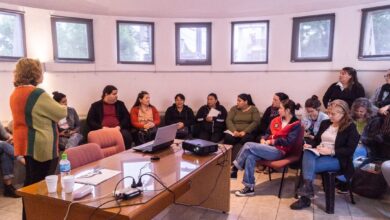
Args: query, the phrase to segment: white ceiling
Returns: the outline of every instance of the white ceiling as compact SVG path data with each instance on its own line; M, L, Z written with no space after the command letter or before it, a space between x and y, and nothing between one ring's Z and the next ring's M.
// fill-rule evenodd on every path
M138 17L153 17L176 18L227 18L261 16L304 12L327 9L339 8L369 3L382 2L389 4L389 0L0 0L0 2L32 7L55 10L77 12L90 14L111 15Z

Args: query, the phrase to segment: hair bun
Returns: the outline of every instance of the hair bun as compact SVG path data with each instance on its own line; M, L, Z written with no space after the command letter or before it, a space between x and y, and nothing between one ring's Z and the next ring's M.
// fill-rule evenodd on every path
M52 92L53 95L58 95L60 93L57 91Z
M312 95L311 99L314 101L318 100L318 96L316 95Z
M299 110L301 107L302 106L298 103L296 103L295 106L295 110Z

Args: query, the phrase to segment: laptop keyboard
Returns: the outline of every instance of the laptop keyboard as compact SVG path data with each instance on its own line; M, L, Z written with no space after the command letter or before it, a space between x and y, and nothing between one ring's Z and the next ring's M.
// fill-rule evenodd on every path
M139 145L133 148L140 150L149 148L154 142L155 141L151 141L147 142L143 144Z

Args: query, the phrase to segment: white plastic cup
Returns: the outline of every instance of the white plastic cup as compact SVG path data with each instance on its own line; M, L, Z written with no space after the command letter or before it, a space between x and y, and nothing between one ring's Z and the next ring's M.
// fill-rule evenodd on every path
M63 189L65 193L72 193L73 191L75 180L74 176L72 175L67 175L69 176L65 176L62 178L63 184L64 189L63 187Z
M50 176L46 176L45 179L48 191L48 193L53 193L57 192L57 190L58 176L56 175L48 175Z

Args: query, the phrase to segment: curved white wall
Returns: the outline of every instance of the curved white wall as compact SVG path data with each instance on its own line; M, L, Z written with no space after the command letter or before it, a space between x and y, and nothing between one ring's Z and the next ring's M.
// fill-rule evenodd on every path
M176 93L181 92L186 95L187 103L196 111L205 101L208 92L216 92L222 104L229 108L235 104L236 95L243 92L251 93L257 106L262 110L270 104L273 93L280 91L286 92L293 99L301 103L313 94L317 94L321 98L327 87L337 79L339 69L345 66L351 66L359 70L359 79L365 87L368 97L382 83L384 71L390 67L389 61L358 61L357 58L362 8L378 6L379 4L369 4L351 7L305 13L234 19L163 19L124 17L90 15L44 10L5 4L0 4L0 8L5 8L25 11L25 18L28 56L38 58L45 63L47 73L42 88L49 92L57 90L67 94L70 106L76 107L80 115L85 115L91 103L100 98L102 88L109 83L118 86L120 99L130 108L140 90L146 90L150 92L152 97L152 102L160 111L164 111L171 104ZM303 63L290 63L292 21L292 17L318 14L335 13L336 17L333 62ZM95 64L75 64L53 63L50 17L52 15L58 15L89 18L93 19L95 54ZM230 65L231 21L244 20L266 20L270 20L269 63L260 65ZM133 65L117 64L116 57L116 30L115 21L120 20L128 20L151 21L155 22L155 65ZM175 66L175 53L174 22L205 21L212 22L212 66ZM11 62L1 62L0 67L0 90L3 97L0 101L0 121L8 121L11 117L8 98L13 89L12 82L12 73L15 63ZM390 0L380 5L390 4Z

